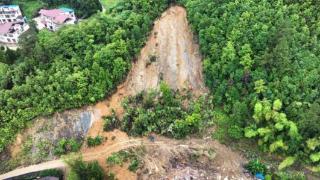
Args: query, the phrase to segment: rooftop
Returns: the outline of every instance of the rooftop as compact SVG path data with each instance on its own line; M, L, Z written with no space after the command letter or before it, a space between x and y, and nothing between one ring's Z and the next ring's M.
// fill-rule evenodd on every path
M12 27L13 23L9 22L8 23L0 24L0 34L5 34L9 32L11 27Z
M49 10L41 9L39 12L39 14L49 17L53 18L53 21L58 24L61 24L65 22L66 20L70 18L68 14L65 13L68 12L73 12L73 10L68 8L62 8L58 9L53 9Z
M47 9L41 9L39 12L39 14L41 14L46 16L53 17L53 18L60 15L61 13L65 13L61 10L59 9L45 10Z
M19 8L19 6L17 5L0 5L0 8Z
M56 17L55 16L54 22L60 24L64 23L64 22L70 17L64 14L61 14L59 15Z
M59 9L65 12L74 12L74 10L69 8L62 7L60 8Z

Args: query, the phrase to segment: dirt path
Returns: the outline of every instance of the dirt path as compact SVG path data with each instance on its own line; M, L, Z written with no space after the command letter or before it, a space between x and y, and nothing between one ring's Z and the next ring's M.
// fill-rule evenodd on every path
M142 139L130 139L128 140L119 142L105 148L100 149L100 151L88 152L82 154L84 160L86 161L90 161L99 159L101 157L107 157L113 153L116 152L126 149L143 145L150 145L154 146L163 144L163 142L151 143L146 141ZM0 179L4 179L22 175L34 172L50 169L58 168L62 169L66 168L66 164L61 159L59 160L54 160L39 164L17 169L8 173L0 175Z

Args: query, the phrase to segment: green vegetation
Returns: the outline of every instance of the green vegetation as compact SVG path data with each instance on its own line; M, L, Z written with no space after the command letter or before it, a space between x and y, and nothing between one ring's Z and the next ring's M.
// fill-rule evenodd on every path
M100 166L97 161L89 162L88 163L83 161L82 160L81 158L77 158L77 159L68 160L67 162L71 169L71 170L67 178L69 180L103 180L105 176L103 169Z
M101 136L95 136L97 137L92 138L94 137L88 137L87 140L87 145L90 147L94 147L102 144L103 141L103 137Z
M272 179L279 180L305 180L307 179L303 172L291 171L284 171L280 170L279 172L278 170L271 168L273 167L268 166L268 169L266 164L258 159L251 159L244 167L253 175L254 175L257 173L261 173L265 175L265 179L268 180L274 180Z
M304 173L299 172L295 172L289 171L291 172L276 172L274 176L274 179L287 180L307 180L307 178L304 174Z
M2 72L0 84L0 151L3 151L6 146L14 139L17 132L25 127L27 122L38 116L42 116L49 115L57 111L78 107L87 104L93 103L112 93L115 88L125 77L130 67L131 62L140 50L144 43L154 20L162 13L167 6L167 1L130 0L120 4L113 10L105 14L100 14L87 20L82 22L75 26L68 26L55 33L43 30L35 37L35 44L26 43L16 55L9 59L5 59L5 62L15 62L12 65L8 64L0 68Z
M69 7L74 9L75 11L76 16L80 18L86 18L94 14L98 11L101 11L102 9L101 5L99 0L41 0L49 7Z
M68 139L62 138L57 144L54 149L54 154L58 156L66 154L72 152L76 152L80 150L81 144L74 139L75 138Z
M114 153L110 156L108 157L106 161L108 165L122 165L124 161L124 158L127 156L124 156L128 154L124 153L126 151L119 151L121 152Z
M38 10L45 6L44 2L40 0L11 0L13 1L9 4L19 5L23 13L23 15L30 19L37 15Z
M245 167L251 174L255 175L257 173L261 173L265 174L267 173L267 169L266 165L265 165L258 160L259 159L256 159L249 161L249 163L245 165Z
M48 169L50 170L41 171L37 177L47 177L49 176L54 177L58 177L59 179L63 179L63 175L64 175L63 171L59 169Z
M113 115L102 118L104 119L104 131L111 131L120 126L119 119L118 119L114 110L112 110L112 114Z
M298 161L310 164L316 167L320 166L319 152L320 148L318 141L320 136L319 121L320 113L319 103L320 97L319 40L320 31L319 16L319 10L316 2L311 0L301 1L278 0L274 1L259 0L239 1L186 0L185 0L180 0L187 7L188 17L194 31L198 35L200 46L204 59L204 71L207 86L212 90L215 106L221 108L220 114L223 113L227 122L219 122L223 125L228 124L236 133L226 133L230 138L239 139L245 135L250 138L256 139L264 151L279 153L286 158L279 168L284 168ZM221 136L221 132L215 136ZM225 132L231 131L227 128Z
M210 124L212 119L211 112L212 106L210 97L204 96L196 100L190 100L190 96L172 90L166 84L162 83L160 86L160 91L142 92L136 96L128 98L124 103L125 115L121 121L123 130L134 136L141 135L147 135L150 133L155 133L176 138L183 138L191 134L197 133L201 131ZM185 106L187 102L188 106Z
M140 156L144 154L143 153L142 151L135 151L131 149L129 150L124 150L114 153L110 156L108 157L106 161L108 165L112 166L117 165L123 166L124 163L129 163L128 167L128 171L129 170L133 172L136 172L139 168L141 164L141 160L138 155L139 154Z
M117 4L120 0L101 0L102 5L107 9L111 8Z

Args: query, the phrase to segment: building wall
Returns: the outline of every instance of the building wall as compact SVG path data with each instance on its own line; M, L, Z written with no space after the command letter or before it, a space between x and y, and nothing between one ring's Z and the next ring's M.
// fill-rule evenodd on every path
M46 24L44 24L45 27L50 30L55 31L62 27L64 24L58 24L54 23L54 19L50 17L42 15L40 15L41 22L39 23L43 22L46 22ZM67 21L65 24L75 24L77 20L74 12L68 13L69 12L65 12L64 14L69 15L71 20Z
M29 25L25 23L21 26L13 33L0 34L0 42L12 44L15 44L19 42L19 36L23 33L29 29Z
M9 8L0 7L0 23L12 22L16 22L18 17L23 15L22 14L20 9L17 5L17 7L7 7Z
M53 24L53 19L52 18L47 16L41 15L41 21L46 22L45 24L44 24L47 29L55 31L56 28L54 22Z
M0 41L6 43L18 43L18 34L16 33L9 33L7 34L0 34Z

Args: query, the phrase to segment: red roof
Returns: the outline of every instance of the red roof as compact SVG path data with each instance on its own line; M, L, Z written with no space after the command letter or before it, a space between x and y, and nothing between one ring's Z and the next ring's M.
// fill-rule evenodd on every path
M13 24L14 23L9 22L8 23L0 24L0 34L4 34L8 33Z

